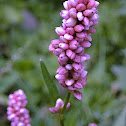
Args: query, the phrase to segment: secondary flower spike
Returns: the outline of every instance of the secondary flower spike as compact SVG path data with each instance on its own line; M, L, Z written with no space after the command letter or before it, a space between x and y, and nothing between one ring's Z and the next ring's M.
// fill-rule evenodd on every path
M85 48L87 48L91 46L91 40L92 42L91 34L97 33L96 32L96 30L92 27L98 24L97 18L98 20L98 11L96 8L99 4L99 2L94 0L68 0L63 3L65 10L60 11L60 15L63 19L64 18L62 21L62 26L56 28L55 30L59 37L59 39L55 39L51 41L51 43L48 49L54 53L54 55L58 56L58 61L60 65L60 66L57 71L56 79L58 80L61 85L69 90L73 91L73 95L78 99L81 100L82 98L82 94L81 92L77 90L83 89L83 88L86 84L86 76L88 72L85 69L84 65L85 61L89 60L90 59L90 55L85 53Z
M9 97L7 112L8 118L7 116L8 120L12 121L11 122L11 126L31 126L30 122L31 120L29 116L29 112L25 107L27 103L26 96L23 91L23 90L20 89L16 91L15 90L14 94L10 94Z
M97 126L97 124L93 123L91 123L87 126Z
M58 98L56 102L56 103L55 107L53 107L49 108L50 112L54 114L59 113L60 113L64 106L64 101L63 103L62 99ZM70 105L70 103L67 103L66 109L69 109Z

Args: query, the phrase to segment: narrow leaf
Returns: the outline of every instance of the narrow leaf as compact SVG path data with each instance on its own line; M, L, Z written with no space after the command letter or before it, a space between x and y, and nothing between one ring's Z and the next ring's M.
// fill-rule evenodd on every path
M50 98L53 104L54 102L54 105L58 97L59 98L60 97L59 94L58 90L51 77L47 69L45 64L44 63L42 59L40 59L41 70L42 72L43 77L48 89Z

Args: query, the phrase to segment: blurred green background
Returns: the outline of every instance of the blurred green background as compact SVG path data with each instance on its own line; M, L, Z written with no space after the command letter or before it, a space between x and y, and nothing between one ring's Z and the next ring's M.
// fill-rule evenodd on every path
M52 54L48 49L48 47L52 39L58 38L55 32L55 27L60 26L62 19L59 14L63 6L62 7L63 0L49 0L51 1L43 0L0 0L0 126L9 126L10 122L5 118L7 117L6 112L8 97L9 94L20 88L23 89L27 96L28 102L27 108L30 110L30 114L32 118L31 126L59 126L59 122L57 116L53 115L48 111L48 107L51 107L47 88L42 77L39 60L40 57L42 57L48 69L58 88L61 93L62 99L64 99L66 95L66 90L59 86L58 83L54 77L56 73L55 72L59 65L58 64L57 57ZM86 62L86 68L88 71L88 79L87 84L82 92L83 93L83 97L82 101L79 101L72 96L70 101L71 103L71 107L69 111L65 115L66 119L65 122L65 126L87 126L90 122L94 122L98 124L98 126L126 126L126 0L99 0L100 4L98 8L99 12L99 24L95 27L97 31L93 36L92 46L85 51L91 55L91 59Z

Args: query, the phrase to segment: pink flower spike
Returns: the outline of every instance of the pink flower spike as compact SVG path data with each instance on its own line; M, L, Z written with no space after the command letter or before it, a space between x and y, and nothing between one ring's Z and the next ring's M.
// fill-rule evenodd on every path
M82 21L84 17L82 12L78 12L77 15L78 20L81 21Z
M65 23L66 26L68 27L72 27L76 25L77 21L75 18L71 18L71 16Z
M74 29L76 32L82 32L80 31L84 30L84 26L81 24L77 25L74 27Z
M65 34L64 37L64 38L68 40L72 40L73 38L73 36L69 34Z
M63 27L56 27L55 32L60 36L64 35L65 33L65 29L64 31Z
M78 4L76 7L77 11L84 11L86 8L86 6L82 3Z
M78 91L74 91L73 95L75 95L73 96L79 100L83 99L82 98L82 93L81 93Z
M71 59L73 59L75 57L75 53L73 52L69 49L66 51L66 55Z
M65 82L67 86L71 86L74 82L74 80L72 79L69 79L65 80Z
M85 48L92 46L90 45L92 44L88 41L83 41L82 43L81 41L81 46Z
M93 123L91 123L87 126L97 126L97 124Z
M28 125L31 126L30 124L31 118L30 120L29 112L25 107L27 103L26 96L23 91L24 90L18 89L20 90L15 91L13 94L9 95L9 99L8 104L9 107L7 108L8 120L12 121L11 122L11 125L18 126L16 125L24 126Z
M75 18L77 17L77 12L75 8L71 8L69 11L69 13L70 17Z
M64 50L68 49L69 45L68 47L68 44L64 43L60 43L59 46L61 48Z
M64 18L64 19L68 19L69 17L69 11L65 10L63 10L60 12L60 16Z

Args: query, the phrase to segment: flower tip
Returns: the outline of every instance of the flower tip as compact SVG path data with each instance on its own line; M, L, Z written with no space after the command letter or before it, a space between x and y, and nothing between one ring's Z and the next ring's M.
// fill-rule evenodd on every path
M82 93L78 91L74 91L74 94L73 92L74 97L78 99L79 100L83 99L82 98Z

